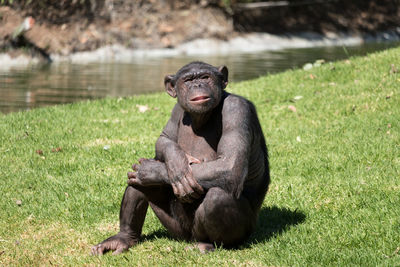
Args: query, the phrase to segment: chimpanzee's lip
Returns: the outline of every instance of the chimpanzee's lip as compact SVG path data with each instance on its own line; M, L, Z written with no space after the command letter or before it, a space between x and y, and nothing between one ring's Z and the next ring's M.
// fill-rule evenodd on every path
M201 96L197 96L189 100L192 102L197 103L203 103L208 101L209 99L210 101L210 97L209 97L205 95L199 95Z

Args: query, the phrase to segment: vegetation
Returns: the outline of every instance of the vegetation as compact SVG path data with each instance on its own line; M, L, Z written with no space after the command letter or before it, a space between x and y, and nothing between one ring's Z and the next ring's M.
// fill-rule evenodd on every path
M202 255L196 251L184 249L190 244L171 239L150 209L143 229L144 241L121 256L89 257L90 247L118 230L118 217L120 201L126 184L126 174L132 164L141 157L152 157L156 140L170 113L174 101L165 94L142 95L124 99L108 99L40 109L0 116L0 196L0 265L159 265L205 265L344 266L350 265L371 266L398 266L400 262L400 73L400 47L368 56L320 66L315 65L308 71L296 70L230 85L228 90L245 96L255 103L269 147L272 183L264 203L257 230L246 243L237 249L227 250L219 247L214 253Z

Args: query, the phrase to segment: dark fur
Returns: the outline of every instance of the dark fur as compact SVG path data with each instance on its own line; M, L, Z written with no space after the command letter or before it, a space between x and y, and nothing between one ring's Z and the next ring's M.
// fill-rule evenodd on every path
M134 172L128 173L128 185L121 204L120 219L120 232L92 248L92 254L102 254L110 249L119 254L138 242L146 213L149 204L167 230L177 238L202 242L199 248L209 250L213 243L231 246L243 242L255 228L257 217L269 184L269 169L267 148L254 105L242 97L224 91L228 80L228 71L226 67L217 68L201 62L193 62L181 68L176 75L165 76L165 84L168 94L179 99L173 110L171 117L156 143L156 159L143 159L133 166Z

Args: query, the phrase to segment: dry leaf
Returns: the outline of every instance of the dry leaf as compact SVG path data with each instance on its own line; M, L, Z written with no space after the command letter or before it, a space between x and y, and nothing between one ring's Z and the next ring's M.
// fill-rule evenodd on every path
M58 152L62 151L62 148L60 147L55 148L51 149L51 152L55 153L53 152Z
M398 73L399 72L398 68L395 68L397 67L393 64L391 64L391 67L390 74Z
M290 105L289 104L288 109L293 112L297 112L297 110L295 106Z
M138 107L139 112L143 113L149 110L149 107L146 105L136 105L137 109Z

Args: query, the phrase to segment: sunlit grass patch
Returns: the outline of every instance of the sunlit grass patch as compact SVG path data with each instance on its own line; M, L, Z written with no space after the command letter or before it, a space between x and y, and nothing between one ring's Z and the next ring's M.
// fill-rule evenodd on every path
M87 235L76 230L61 222L53 222L49 223L44 221L38 221L31 217L22 222L11 225L19 229L18 233L12 238L6 236L0 243L2 254L0 258L0 262L6 265L53 265L62 264L64 258L75 257L87 253L87 248L89 245L87 241Z
M181 266L185 265L306 266L397 266L400 262L400 71L400 47L361 58L352 58L342 62L330 63L308 70L294 70L228 86L228 91L245 96L255 103L269 149L272 182L261 211L258 228L246 243L236 249L219 248L213 253L203 255L187 248L191 243L173 240L162 226L150 208L143 229L143 240L127 253L116 257L109 255L98 257L89 256L90 247L117 232L120 201L126 185L126 173L139 158L154 157L155 142L168 119L175 100L162 93L125 98L90 101L0 116L0 265L107 265L154 265Z

